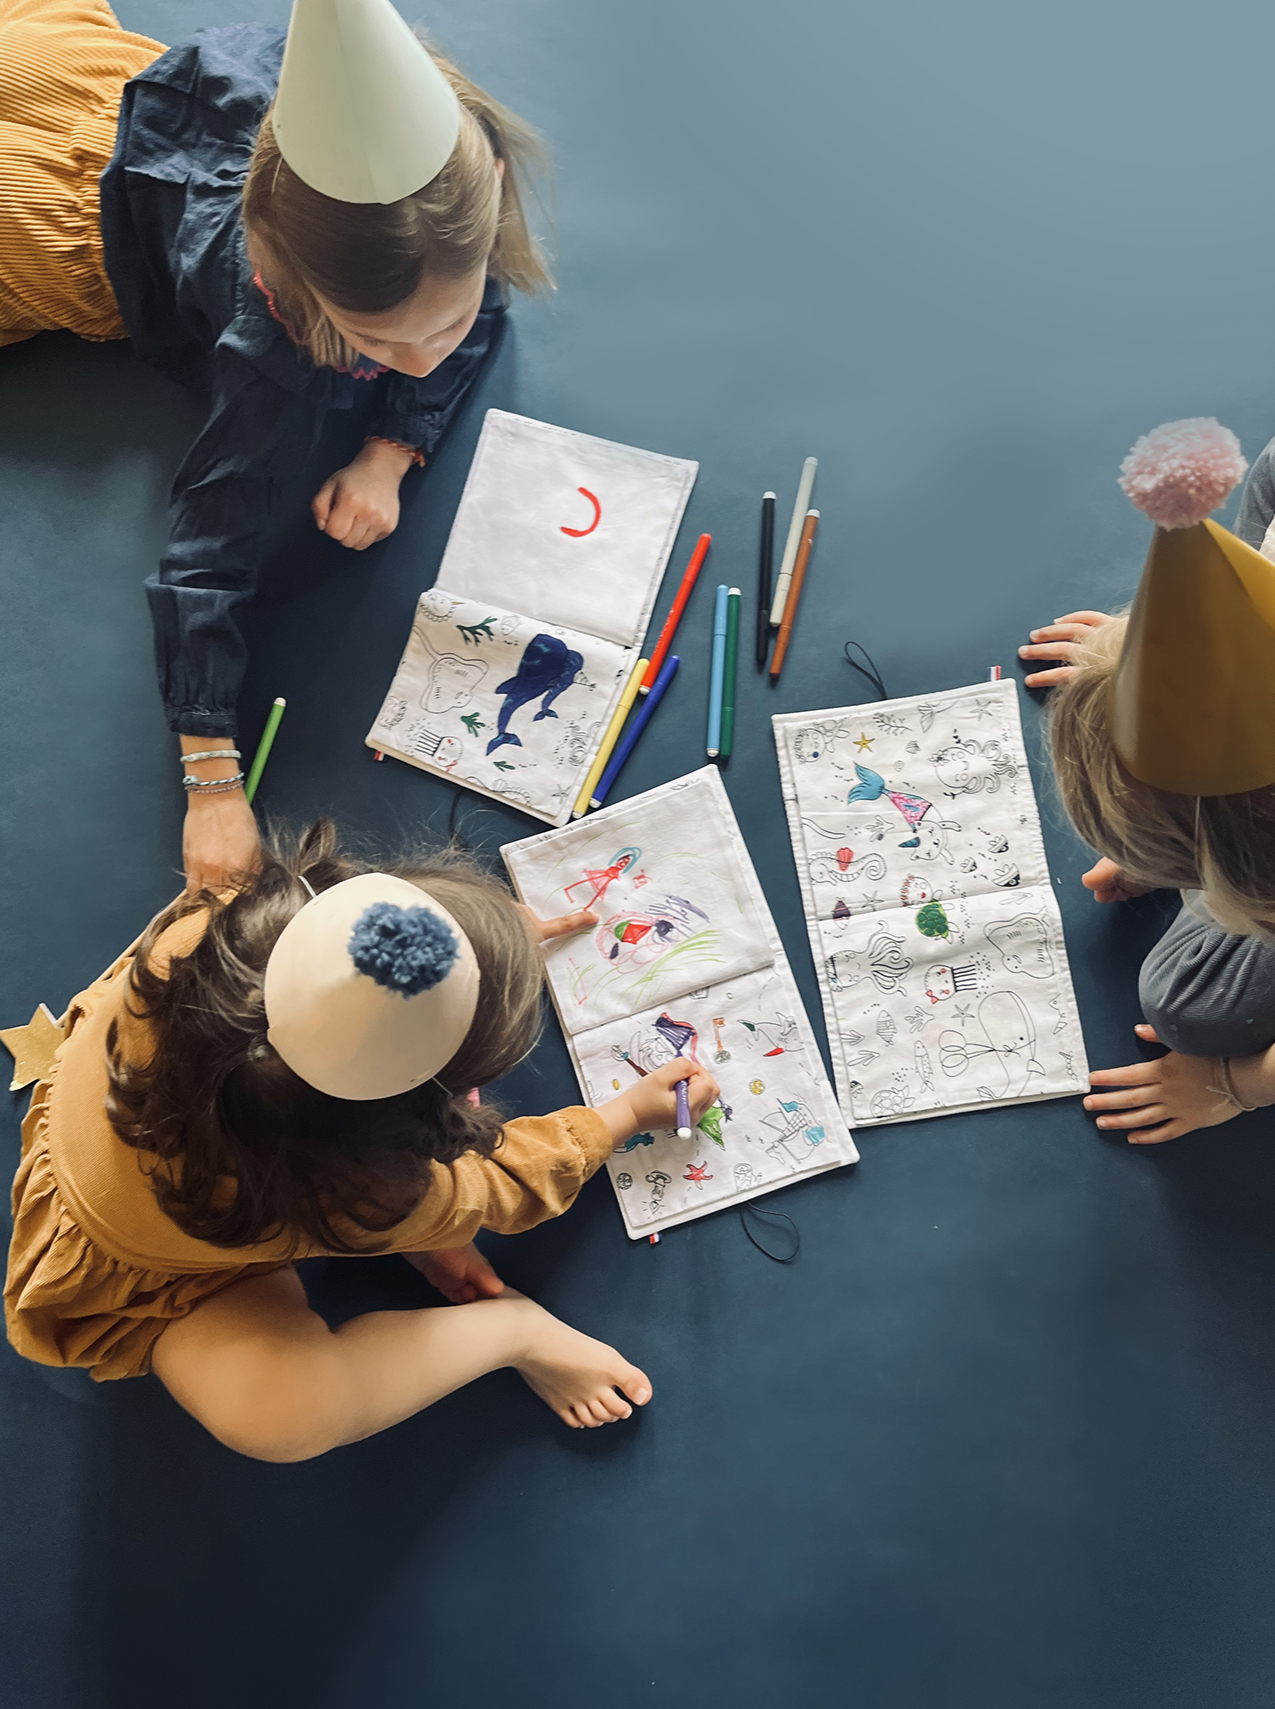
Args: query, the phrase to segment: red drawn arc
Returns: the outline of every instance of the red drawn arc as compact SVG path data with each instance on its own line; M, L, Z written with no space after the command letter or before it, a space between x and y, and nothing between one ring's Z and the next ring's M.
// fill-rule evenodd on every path
M601 509L600 502L593 493L581 486L576 490L590 500L594 508L594 518L588 528L578 529L562 526L560 531L573 538L582 538L592 533L599 524L601 516Z

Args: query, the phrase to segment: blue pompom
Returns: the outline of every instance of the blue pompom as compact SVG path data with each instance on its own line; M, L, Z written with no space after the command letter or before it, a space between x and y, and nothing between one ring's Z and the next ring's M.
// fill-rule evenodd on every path
M356 967L379 984L408 998L439 984L454 965L460 953L456 935L446 923L426 907L402 907L385 901L369 905L356 923L347 948Z

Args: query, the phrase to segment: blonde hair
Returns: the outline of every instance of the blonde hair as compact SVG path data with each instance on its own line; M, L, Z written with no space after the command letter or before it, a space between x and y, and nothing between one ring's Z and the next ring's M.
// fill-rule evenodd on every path
M1081 654L1075 676L1054 691L1048 716L1055 777L1064 807L1080 837L1113 861L1132 882L1147 888L1200 889L1210 913L1227 932L1275 941L1275 785L1235 795L1198 797L1161 791L1139 781L1122 764L1110 736L1107 699L1124 640L1128 617L1120 616L1097 628Z
M533 129L468 79L456 66L426 43L429 53L454 89L460 104L460 131L452 155L437 177L415 193L392 204L350 204L324 195L303 183L281 157L268 111L260 126L243 193L242 212L250 261L261 277L290 333L318 365L347 369L361 358L325 315L320 299L353 313L377 315L410 299L425 279L455 282L483 269L501 283L532 294L552 285L540 247L528 226L523 200L529 176L545 164L544 146ZM504 161L503 179L496 176L495 161Z

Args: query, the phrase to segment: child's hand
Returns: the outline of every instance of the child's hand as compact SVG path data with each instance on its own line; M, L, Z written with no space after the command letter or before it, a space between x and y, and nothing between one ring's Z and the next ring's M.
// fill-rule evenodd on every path
M183 860L187 891L195 892L203 888L222 889L236 876L254 872L261 866L261 851L257 822L242 790L237 789L223 794L206 794L192 790L188 796L183 832Z
M1098 1116L1097 1126L1105 1130L1133 1129L1127 1135L1130 1144L1159 1144L1199 1129L1222 1124L1240 1112L1220 1088L1220 1070L1216 1058L1188 1056L1172 1052L1159 1058L1116 1069L1097 1071L1090 1076L1092 1086L1116 1089L1084 1098L1085 1109L1104 1112ZM1144 1022L1134 1030L1145 1042L1159 1042L1155 1030Z
M679 1080L689 1080L687 1090L693 1127L718 1095L717 1081L703 1069L686 1058L677 1058L639 1079L622 1095L599 1107L598 1111L611 1129L613 1142L620 1143L637 1133L654 1129L675 1129L677 1125L675 1086Z
M598 915L592 909L583 909L543 921L523 904L515 904L525 921L533 942L540 944L573 934L597 923Z
M1115 862L1103 857L1088 871L1082 874L1081 883L1093 893L1096 902L1106 903L1128 900L1148 894L1148 887L1139 886L1128 880Z
M1074 676L1081 645L1089 639L1094 629L1112 620L1109 614L1093 611L1081 610L1056 619L1053 624L1030 632L1030 644L1018 648L1019 657L1026 660L1055 659L1069 661L1063 665L1029 674L1024 679L1026 687L1040 688L1061 684Z
M351 464L329 477L312 502L312 512L319 529L348 548L361 551L390 535L399 521L399 484L413 460L405 450L381 441L370 440Z

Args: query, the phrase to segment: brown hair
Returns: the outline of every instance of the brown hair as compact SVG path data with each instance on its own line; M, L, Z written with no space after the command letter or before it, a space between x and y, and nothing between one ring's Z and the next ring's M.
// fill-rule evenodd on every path
M491 1104L473 1105L466 1094L509 1071L533 1047L540 1025L543 967L521 916L504 885L452 848L374 867L340 855L332 822L322 819L296 842L276 835L259 871L229 900L206 891L180 898L153 921L140 941L132 969L130 1014L149 1022L156 1044L148 1062L125 1061L114 1024L107 1039L110 1083L106 1112L119 1138L154 1157L151 1179L160 1206L186 1233L220 1246L242 1248L284 1233L332 1252L372 1252L384 1245L357 1237L387 1233L416 1208L429 1185L432 1161L447 1164L467 1151L490 1157L501 1139L501 1116ZM369 869L389 871L421 885L457 919L473 944L481 974L478 1008L468 1034L438 1078L396 1097L363 1102L334 1098L312 1088L286 1066L268 1042L263 990L266 959L286 924L310 898L301 876L318 892ZM157 942L174 922L206 910L208 927L189 954L151 961Z
M355 314L385 313L411 298L425 278L459 281L485 267L489 277L530 293L552 284L539 247L528 227L523 201L529 175L544 164L544 147L533 129L464 76L449 60L432 48L427 49L455 91L460 104L460 131L452 155L437 177L415 193L392 204L350 204L328 197L302 182L279 153L269 111L260 126L243 193L243 217L250 260L274 295L278 311L292 334L317 364L348 369L360 357L325 316L319 298ZM495 160L504 161L503 180L496 179Z
M1053 693L1048 719L1054 770L1062 801L1079 835L1097 851L1114 861L1134 883L1151 888L1202 889L1210 912L1228 932L1259 937L1275 937L1275 786L1235 795L1195 797L1155 789L1133 777L1120 760L1109 733L1108 695L1123 643L1128 618L1117 617L1097 628L1080 656L1076 674Z

